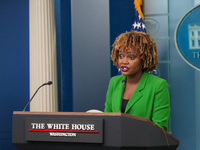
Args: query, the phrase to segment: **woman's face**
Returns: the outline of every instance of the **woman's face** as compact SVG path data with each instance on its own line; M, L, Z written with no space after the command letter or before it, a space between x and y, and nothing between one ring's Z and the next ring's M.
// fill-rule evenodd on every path
M126 52L119 51L118 62L118 67L121 71L123 75L128 76L134 76L138 74L141 74L143 71L141 65L142 67L142 62L139 54L137 53L139 52L132 52L129 50L125 51Z

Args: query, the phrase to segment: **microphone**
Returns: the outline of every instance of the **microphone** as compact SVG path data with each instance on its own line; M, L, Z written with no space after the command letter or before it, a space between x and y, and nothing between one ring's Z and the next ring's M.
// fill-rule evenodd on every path
M47 83L42 84L42 86L47 85L51 85L52 83L52 81L48 81Z
M124 91L124 87L126 80L124 78L122 81L123 86L122 91L121 101L119 113L121 113L122 105L123 97Z
M48 82L41 85L36 91L32 97L27 104L23 110L24 111L25 111L28 105L29 105L33 98L36 94L40 88L46 85L51 85L52 83L52 81L48 81Z

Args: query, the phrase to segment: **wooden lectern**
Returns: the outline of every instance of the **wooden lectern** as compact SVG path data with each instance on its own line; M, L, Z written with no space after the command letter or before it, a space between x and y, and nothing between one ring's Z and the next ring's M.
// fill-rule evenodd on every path
M176 150L179 144L179 140L174 137L152 122L150 120L143 118L121 113L92 113L70 112L26 112L14 111L13 114L13 126L12 141L15 146L21 150L57 150L55 149L64 150Z

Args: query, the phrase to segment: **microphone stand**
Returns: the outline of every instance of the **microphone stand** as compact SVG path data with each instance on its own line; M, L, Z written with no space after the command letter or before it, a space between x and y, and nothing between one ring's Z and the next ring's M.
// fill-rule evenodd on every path
M124 78L122 81L123 86L122 91L121 101L119 113L121 113L122 105L123 97L124 91L124 87L126 80Z
M52 83L52 81L49 81L49 82L42 84L36 91L32 97L27 104L23 110L24 111L25 111L27 107L30 103L40 88L44 86L45 85L51 85Z

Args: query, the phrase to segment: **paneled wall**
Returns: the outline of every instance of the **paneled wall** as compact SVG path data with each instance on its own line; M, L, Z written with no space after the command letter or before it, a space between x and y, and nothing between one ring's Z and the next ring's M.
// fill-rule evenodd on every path
M110 60L109 56L110 52L109 45L110 47L109 16L109 1L105 0L86 0L82 1L78 0L71 0L71 13L72 35L72 63L73 85L73 111L86 111L90 109L100 109L102 112L104 108L105 97L110 76Z
M157 75L158 76L164 79L168 82L169 92L170 92L171 83L170 80L170 50L169 43L170 39L169 30L169 17L168 0L161 0L163 1L155 0L143 0L143 9L145 24L147 29L147 33L153 38L157 45L158 61L159 64L156 69ZM171 128L171 113L170 115L168 128L168 132L172 133Z

